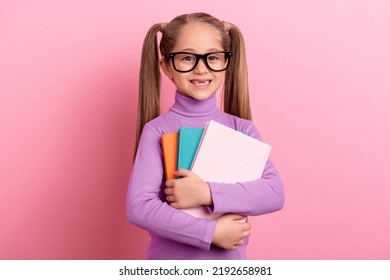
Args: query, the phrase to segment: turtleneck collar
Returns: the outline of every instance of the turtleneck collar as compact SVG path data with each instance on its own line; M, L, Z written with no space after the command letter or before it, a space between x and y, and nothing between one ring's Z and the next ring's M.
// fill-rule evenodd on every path
M216 104L217 99L216 97L216 93L212 94L208 99L204 100L197 100L191 97L183 95L176 90L175 97L175 102L170 110L181 115L191 117L200 117L216 115L222 113Z

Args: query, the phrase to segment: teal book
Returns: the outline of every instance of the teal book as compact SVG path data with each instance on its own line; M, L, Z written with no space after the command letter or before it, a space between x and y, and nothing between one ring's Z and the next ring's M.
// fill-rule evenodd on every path
M202 128L185 127L181 127L178 132L178 139L177 162L177 170L182 168L190 170L193 160L199 145L200 140L201 140L204 129Z

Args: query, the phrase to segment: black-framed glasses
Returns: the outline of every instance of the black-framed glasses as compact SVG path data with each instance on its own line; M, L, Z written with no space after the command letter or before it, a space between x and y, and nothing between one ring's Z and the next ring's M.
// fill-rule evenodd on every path
M189 52L174 52L169 54L165 59L171 59L174 69L178 72L183 72L181 73L189 72L195 69L198 63L201 58L204 62L207 68L215 72L219 72L224 71L228 68L233 52L227 51L218 51L202 54L197 54Z

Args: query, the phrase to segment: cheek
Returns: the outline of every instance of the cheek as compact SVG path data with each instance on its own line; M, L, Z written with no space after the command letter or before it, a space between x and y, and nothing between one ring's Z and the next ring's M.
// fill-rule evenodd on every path
M217 79L222 82L224 82L225 78L225 73L223 72L224 73L220 73L216 75L216 79Z
M171 77L171 80L176 83L181 84L182 84L182 85L186 83L188 79L186 74L184 73L179 73L178 72L174 73Z

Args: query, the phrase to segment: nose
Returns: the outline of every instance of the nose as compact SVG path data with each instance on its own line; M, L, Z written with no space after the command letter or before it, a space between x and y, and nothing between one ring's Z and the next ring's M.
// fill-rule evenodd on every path
M195 68L194 71L194 73L199 74L204 74L208 72L208 68L205 63L204 59L202 58L203 59L199 59L198 63Z

